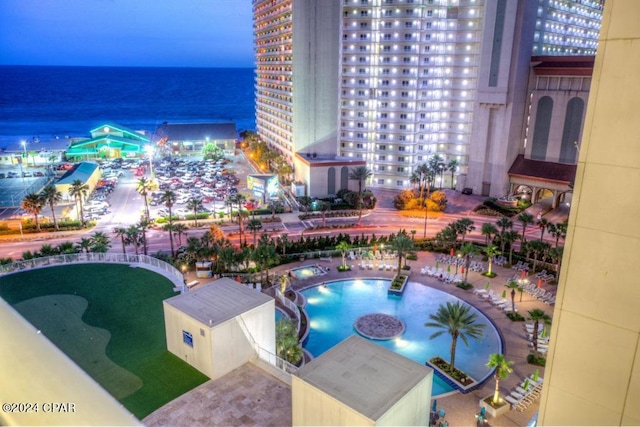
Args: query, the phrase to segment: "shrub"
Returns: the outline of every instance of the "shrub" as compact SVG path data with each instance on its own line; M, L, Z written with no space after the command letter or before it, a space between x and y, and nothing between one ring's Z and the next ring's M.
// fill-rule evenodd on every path
M339 272L343 272L350 271L351 270L350 266L346 265L345 266L341 265L340 264L337 268L337 269Z
M522 315L516 312L508 312L506 315L507 317L513 321L524 321L525 319Z
M536 357L535 354L530 353L527 357L527 359L528 363L533 365L540 366L544 367L546 364L546 359L544 356L540 356Z
M460 288L464 290L468 290L474 287L473 286L473 285L469 283L465 282L463 282L456 285L459 289Z

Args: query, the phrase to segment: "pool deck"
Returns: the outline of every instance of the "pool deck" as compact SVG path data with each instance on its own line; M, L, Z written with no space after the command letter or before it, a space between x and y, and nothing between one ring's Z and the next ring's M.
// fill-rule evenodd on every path
M141 421L148 426L185 425L232 425L237 426L254 425L291 426L291 399L289 386L255 365L248 364L217 380L208 382L162 407ZM514 389L524 378L535 371L536 367L527 363L526 358L529 353L528 339L522 322L513 322L507 318L504 312L473 293L442 282L435 278L421 275L419 270L426 265L435 266L437 255L427 252L418 252L418 260L408 262L412 267L411 281L442 290L475 306L494 322L502 335L506 360L514 361L513 372L507 379L500 382L500 390L504 394ZM445 418L451 426L467 426L476 425L475 414L479 413L479 399L492 395L495 384L492 378L477 389L466 394L455 392L437 399L437 406L447 411ZM342 263L341 257L335 257L330 262L320 261L316 262L324 269L328 269L327 274L306 279L292 279L292 287L298 289L333 280L363 277L391 278L395 272L375 269L359 270L359 261L347 261L356 268L347 272L338 272L336 267ZM500 294L505 288L506 282L516 271L494 265L495 278L489 279L476 272L469 272L468 281L478 288L484 288L488 280L492 289ZM511 411L495 419L489 418L490 426L526 426L537 410L539 401L535 401L523 412ZM517 310L526 317L527 311L537 308L541 309L551 316L554 308L523 292L521 302L519 293L516 297ZM287 270L304 265L312 264L311 259L280 266L271 271L277 275L286 274ZM458 345L458 352L464 352L464 345ZM544 377L544 368L539 368L540 377ZM555 288L551 285L543 284L543 288Z

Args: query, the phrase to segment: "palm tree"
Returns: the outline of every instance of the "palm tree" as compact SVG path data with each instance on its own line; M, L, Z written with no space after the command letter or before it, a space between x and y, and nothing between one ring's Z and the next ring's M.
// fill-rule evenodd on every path
M520 239L520 235L517 231L513 230L509 230L500 234L501 247L508 243L509 247L509 264L511 265L513 264L512 260L514 247L514 243L519 239Z
M269 268L279 262L279 258L272 240L268 235L263 233L256 247L251 254L251 258L255 263L260 272L261 276L263 272L266 273L266 282L269 283Z
M145 177L141 177L137 182L136 187L136 191L143 196L144 203L145 207L145 216L148 220L150 217L148 201L148 195L152 188L152 182Z
M549 250L549 256L556 267L556 280L558 280L560 272L561 263L563 255L563 247L554 247Z
M451 189L455 189L454 182L454 175L456 171L459 166L459 162L455 159L451 159L447 164L447 170L450 171L451 175Z
M57 190L55 186L50 184L48 185L42 190L41 195L45 204L48 204L50 208L54 224L55 230L58 232L59 228L55 214L55 205L59 203L62 199L62 194Z
M396 251L398 259L398 265L397 267L399 275L401 271L403 258L405 258L408 253L414 250L414 241L409 238L406 234L399 233L393 241L391 245L394 251Z
M446 302L446 305L441 304L435 314L430 314L429 317L432 321L424 324L427 327L432 327L440 330L432 334L429 338L434 339L446 332L450 334L452 339L450 350L450 370L453 371L455 366L455 358L457 339L460 338L468 347L468 339L473 338L478 340L482 338L485 325L476 323L477 318L477 314L470 312L471 307L458 301L454 303Z
M276 355L290 363L297 364L302 358L302 352L298 338L298 335L295 324L292 319L282 319L276 323Z
M526 238L525 235L527 226L534 223L534 216L527 212L522 212L517 216L517 220L522 224L522 242L526 242Z
M512 313L515 313L515 296L517 289L518 291L522 289L521 285L516 281L509 281L506 286L507 289L511 289L510 296L511 296L512 308Z
M261 221L262 220L253 218L247 223L247 227L253 234L253 243L254 247L256 246L257 234L257 232L263 228L263 226Z
M75 199L76 206L79 210L79 217L81 221L81 226L83 227L85 223L83 213L83 202L86 197L89 190L89 186L81 181L82 180L77 179L72 182L69 189L69 195Z
M116 236L121 238L122 248L123 255L124 254L126 254L127 233L127 229L124 228L124 227L115 227L113 231Z
M97 253L106 253L111 246L109 237L104 233L100 231L95 231L91 236L91 240L92 244L91 251Z
M77 246L80 251L83 252L87 253L91 252L92 242L90 238L81 238L80 242L78 242Z
M495 389L492 401L492 404L496 405L500 402L500 398L499 385L500 379L506 379L513 370L511 366L515 362L511 361L508 361L505 359L503 354L499 354L491 354L488 361L486 365L489 369L495 368L495 372L494 376L495 382Z
M463 218L458 220L453 223L455 231L462 236L461 246L464 244L466 235L471 232L476 228L472 220L468 218Z
M535 309L528 311L529 317L527 320L534 322L533 332L531 341L533 346L536 357L538 356L538 345L539 327L540 323L541 323L547 326L551 324L551 317L544 312L543 310L539 309Z
M347 267L346 264L346 251L350 249L351 246L345 241L343 241L345 240L341 241L336 245L336 249L341 251L342 257L342 266L345 271Z
M141 219L136 225L140 233L142 246L143 246L143 251L144 255L148 255L148 245L147 243L146 232L150 225L151 225L151 221L147 219Z
M485 245L489 245L490 241L493 241L493 236L497 235L498 233L498 229L493 224L489 223L483 223L481 227L481 234L485 236Z
M502 253L498 250L497 246L490 244L492 245L487 245L483 250L484 254L487 256L488 260L488 269L486 275L491 277L493 274L492 269L494 257Z
M126 237L126 242L134 246L135 255L139 255L139 248L141 244L141 234L140 230L137 225L131 225L125 229Z
M168 211L169 217L169 222L170 226L169 229L173 228L173 221L172 208L176 201L176 195L173 191L167 190L160 196L160 202L165 205ZM173 234L170 230L169 235L171 252L172 256L175 256L173 237Z
M282 249L282 255L284 256L286 253L287 245L289 244L288 235L289 234L283 233L277 240L277 246Z
M203 209L203 206L202 199L197 197L191 197L187 202L186 207L192 211L193 211L194 215L195 226L197 229L198 225L197 220L198 212Z
M363 208L362 191L362 186L365 181L373 175L373 172L365 166L358 166L350 171L348 178L351 180L356 180L358 183L358 200L359 216L357 224L359 227L361 223L362 212Z
M465 243L460 250L465 260L465 272L464 283L467 283L470 263L471 258L478 253L478 248L474 245L470 243Z
M25 196L21 203L21 208L28 213L34 216L34 219L37 231L41 231L39 220L39 216L45 203L44 199L39 195L35 193L30 193Z
M504 216L497 221L496 220L496 225L501 228L500 229L500 233L504 233L507 229L511 229L513 226L513 222L506 216Z
M185 224L179 223L178 224L174 224L173 228L173 232L177 235L179 245L182 246L182 239L181 239L183 234L186 235L186 230L187 232L188 228Z
M540 218L536 223L536 224L540 229L541 230L540 241L542 241L545 233L550 225L553 225L545 218Z
M284 275L281 275L279 280L280 284L280 291L283 295L285 293L290 284L290 279L288 275L286 274L282 274Z

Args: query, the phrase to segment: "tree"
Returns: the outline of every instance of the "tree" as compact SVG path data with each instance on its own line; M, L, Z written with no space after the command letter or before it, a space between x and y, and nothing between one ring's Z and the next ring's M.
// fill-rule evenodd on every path
M287 245L290 243L288 239L288 234L284 233L277 238L277 245L282 251L282 253L283 257L286 253Z
M461 218L453 223L454 229L457 233L462 236L461 246L464 244L466 235L474 230L475 230L475 226L472 220L468 218Z
M285 360L290 363L295 364L299 363L303 355L298 338L298 334L296 330L296 325L292 319L282 319L276 323L276 353L280 358Z
M279 258L272 240L268 235L263 233L256 247L251 254L251 256L261 274L261 280L262 278L262 272L266 273L266 282L269 283L269 268L279 262Z
M359 215L357 224L359 227L361 223L362 211L363 209L362 186L365 181L373 175L373 172L365 166L359 166L350 170L348 177L350 180L354 180L358 182L358 201Z
M111 246L110 240L108 236L104 233L100 231L96 231L90 236L91 244L91 252L98 253L106 253Z
M50 184L45 187L42 191L41 196L45 204L48 204L50 208L55 229L58 232L59 228L55 213L55 207L62 199L62 194L56 189L55 185Z
M188 228L185 224L179 223L173 225L173 233L177 234L178 239L178 243L181 247L182 245L182 235L187 235L186 230L187 232Z
M454 176L456 171L459 166L459 162L455 159L451 159L447 164L447 169L451 174L451 189L455 189L454 182Z
M170 226L169 229L170 246L172 257L175 257L175 254L172 229L173 227L173 221L172 208L175 203L177 198L175 193L171 190L167 190L160 196L160 202L165 205L168 211L169 217L168 221Z
M471 258L478 253L478 248L474 245L470 243L465 243L460 250L464 258L465 262L465 272L464 283L468 283L468 277L470 262Z
M91 251L92 243L91 239L89 238L85 238L83 237L77 245L78 249L82 252L88 253Z
M551 317L544 312L543 310L539 309L534 309L529 311L528 310L529 315L528 320L534 322L533 333L531 337L531 341L533 346L536 357L538 357L538 346L539 328L540 322L546 326L551 325Z
M500 237L501 245L509 244L509 264L511 265L513 264L512 260L513 254L514 244L519 238L520 240L520 235L517 231L513 230L509 230L501 233Z
M493 276L492 268L493 264L494 257L500 254L502 254L501 253L495 245L490 244L486 246L483 250L484 254L487 256L488 260L488 265L487 276Z
M503 354L499 354L495 353L490 355L486 366L490 369L496 368L495 369L494 377L495 381L495 389L492 401L492 404L497 405L500 401L499 383L501 379L506 379L513 370L511 366L513 365L514 361L508 361L505 359Z
M539 228L541 232L540 239L540 241L543 241L543 238L545 233L550 225L553 225L545 218L540 218L536 223L536 224Z
M197 229L198 225L197 221L198 213L198 212L202 210L203 206L202 199L197 197L193 197L189 198L186 205L187 209L191 210L194 214L194 220L195 224L194 224Z
M128 237L127 233L127 229L123 227L115 227L113 231L116 236L121 238L122 248L122 253L126 255L126 249L127 237Z
M432 320L424 326L441 329L429 336L430 340L436 338L444 333L450 334L452 339L450 350L450 368L452 372L455 367L455 356L458 337L468 346L468 338L479 339L483 338L483 332L485 325L476 323L477 318L477 314L471 312L471 307L458 301L454 303L448 302L439 306L435 314L430 314L428 318Z
M142 219L137 223L137 227L140 233L140 241L143 247L143 251L144 255L148 255L148 246L147 242L146 233L147 230L151 224L151 223L152 222L147 219Z
M342 259L342 265L343 269L347 269L346 262L346 251L350 249L351 246L345 241L341 241L336 245L336 249L341 251Z
M262 220L254 218L247 223L247 227L253 234L253 244L255 248L257 237L257 232L263 228Z
M283 295L286 291L286 290L290 285L290 279L288 275L286 274L282 274L284 275L281 275L279 280L280 286L280 291Z
M512 308L512 312L515 313L515 297L516 291L521 289L521 285L516 281L510 281L506 284L507 289L511 289L510 296L511 296Z
M39 195L35 193L30 193L25 196L21 203L21 208L28 213L34 216L35 225L37 230L39 231L41 230L39 220L39 216L45 203L44 199Z
M527 212L522 212L517 216L517 220L521 223L522 227L522 242L526 242L526 238L525 234L526 232L527 226L533 224L534 222L534 216Z
M513 222L506 216L502 216L497 222L496 220L496 225L501 228L500 229L500 234L504 233L507 229L511 229L513 226Z
M89 186L81 181L82 180L77 179L72 182L69 189L69 195L75 199L76 206L79 210L79 217L81 221L81 225L84 226L85 223L83 213L83 202L86 197L89 190Z
M492 240L493 242L493 237L498 234L498 230L495 225L494 225L490 223L483 223L481 229L481 234L485 236L485 245L489 245Z
M396 251L398 259L398 274L400 274L402 266L402 262L408 253L414 250L414 241L409 238L406 234L402 233L398 233L391 245L394 251Z
M145 216L148 220L150 217L148 201L148 195L152 188L152 184L150 180L145 177L141 177L137 182L136 187L136 191L143 196L144 203L145 207Z
M126 242L134 246L135 255L139 255L139 248L142 243L140 230L137 225L131 225L126 228Z

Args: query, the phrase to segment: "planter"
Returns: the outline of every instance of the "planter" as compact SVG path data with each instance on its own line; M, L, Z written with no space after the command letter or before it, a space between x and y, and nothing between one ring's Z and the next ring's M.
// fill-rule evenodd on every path
M401 296L403 293L407 282L409 278L409 274L402 273L395 276L394 277L390 286L388 290L388 295L396 295Z
M480 408L485 408L486 413L490 415L495 418L509 412L510 408L510 404L503 400L499 406L494 407L490 403L494 395L489 396L480 400L479 404Z
M447 372L443 369L438 366L439 364L446 363L441 357L435 357L430 360L426 361L425 364L433 369L437 375L449 385L464 394L469 392L477 388L479 384L475 379L465 374L464 379L466 380L462 381L458 379L453 377Z

